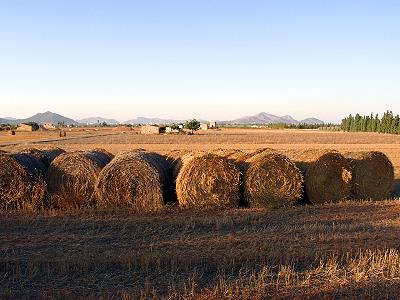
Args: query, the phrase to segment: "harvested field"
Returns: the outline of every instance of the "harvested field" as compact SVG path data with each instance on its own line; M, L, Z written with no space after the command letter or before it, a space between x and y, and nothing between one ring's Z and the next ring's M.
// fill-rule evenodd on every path
M175 299L226 299L224 295L231 294L236 298L258 299L274 297L278 299L307 298L319 299L326 294L329 299L341 296L352 299L396 299L400 286L399 253L400 219L400 201L381 201L377 202L350 202L320 206L311 206L281 210L262 210L236 209L220 211L170 210L159 213L138 214L127 211L88 211L32 215L21 212L1 213L0 218L0 283L1 297L27 297L72 298L77 296L92 299L100 298L149 299L163 296Z
M169 205L157 212L140 212L130 209L132 198L128 193L125 200L105 206L112 208L72 210L67 212L56 210L32 213L21 211L0 211L0 222L0 298L73 298L78 297L90 299L157 299L163 297L171 299L270 299L335 299L339 298L354 299L397 299L400 282L399 266L400 205L398 200L356 201L276 209L179 209ZM226 129L187 136L170 136L166 135L144 136L135 133L112 131L113 135L99 137L100 132L88 137L57 141L33 143L28 140L0 148L12 152L28 148L59 147L69 151L87 151L100 146L114 154L138 148L165 154L174 149L190 151L212 151L223 148L226 155L236 159L241 153L249 154L258 148L272 148L281 152L292 151L325 151L333 148L340 152L383 151L393 163L395 180L390 197L400 198L400 136L376 134L285 130Z

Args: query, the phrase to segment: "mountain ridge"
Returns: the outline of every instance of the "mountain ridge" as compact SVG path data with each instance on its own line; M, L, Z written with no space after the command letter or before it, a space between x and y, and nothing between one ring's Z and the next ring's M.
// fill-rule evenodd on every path
M113 125L119 124L120 122L114 119L105 118L101 117L87 117L89 118L78 119L75 121L81 124L89 124L89 125L105 123Z
M94 124L106 122L108 124L153 124L169 124L181 122L184 122L185 120L142 117L137 117L123 122L119 122L114 119L109 119L101 117L94 117L75 120L49 111L42 113L38 113L28 118L24 119L0 118L0 124L11 124L13 125L28 122L35 122L39 124L47 123L51 123L55 124L62 123L66 125L89 124ZM295 119L290 115L278 116L264 112L263 112L249 116L245 116L240 118L228 121L216 121L223 124L263 125L280 123L293 124L324 124L324 122L314 117L307 118L299 121ZM198 120L203 123L208 122L205 120Z

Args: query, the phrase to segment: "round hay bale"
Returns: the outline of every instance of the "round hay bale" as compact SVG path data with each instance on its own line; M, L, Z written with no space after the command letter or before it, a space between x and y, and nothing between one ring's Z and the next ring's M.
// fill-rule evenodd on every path
M304 197L305 197L304 201L314 203L312 204L333 203L350 198L351 194L351 184L352 174L349 162L347 160L343 155L333 150L308 150L299 152L291 151L284 152L296 163L297 167L302 171L304 178Z
M242 198L242 204L250 207L265 208L291 206L297 203L303 193L303 178L296 165L285 156L276 152L273 148L261 148L245 153L238 150L233 150L219 149L212 152L234 162L242 173L242 186L241 190Z
M26 153L39 159L40 159L47 169L49 167L51 163L55 158L65 152L66 151L60 148L56 147L54 148L43 149L31 148L27 148L23 149L18 153Z
M20 154L16 153L12 154L0 154L0 209L38 209L42 207L46 188L43 176L46 168L40 160L28 154Z
M167 160L162 156L156 153L139 150L121 153L114 158L112 162L105 167L100 174L96 186L96 190L100 206L105 207L128 207L138 211L154 211L162 209L167 199L168 189L171 185L171 169Z
M96 204L95 183L100 172L112 159L113 155L104 150L98 149L93 151L65 153L57 157L50 165L45 177L48 189L47 203L48 207L66 210L93 206Z
M389 159L384 153L376 151L370 151L372 152L344 153L349 162L352 170L353 177L352 178L352 197L358 199L372 199L376 200L385 199L389 194L394 181L394 170L392 162Z
M217 149L212 151L211 152L211 153L228 159L233 160L237 160L238 158L243 156L244 154L241 150L231 149Z
M225 158L211 153L199 152L192 152L186 153L182 152L182 157L176 153L168 154L169 159L173 161L174 173L176 177L176 194L180 207L238 207L240 198L240 172L232 162ZM173 154L177 154L174 159Z
M300 171L292 161L282 154L269 150L256 151L254 156L245 155L243 160L239 160L238 163L243 174L243 195L246 202L250 207L261 208L275 208L288 206L292 206L297 203L302 196L303 192L303 177Z

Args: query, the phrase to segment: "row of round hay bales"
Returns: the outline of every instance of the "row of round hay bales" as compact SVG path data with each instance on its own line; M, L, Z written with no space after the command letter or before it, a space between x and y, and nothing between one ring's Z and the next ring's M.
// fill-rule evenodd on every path
M104 150L98 149L90 151L65 153L60 149L39 150L35 149L25 149L21 153L7 154L0 154L0 208L47 207L65 209L89 207L128 207L137 210L160 210L167 202L176 198L181 207L217 207L228 208L243 205L251 207L279 207L290 206L297 203L301 200L316 204L338 201L351 198L368 198L377 199L386 197L393 182L393 165L382 152L354 153L341 154L331 150L286 151L285 155L271 149L261 149L247 153L237 150L218 150L210 152L193 152L184 150L172 151L166 157L139 149L121 153L113 159L113 155ZM45 197L47 183L47 197Z
M18 152L28 154L41 160L44 165L45 165L46 169L50 166L51 162L57 157L62 154L66 151L60 148L56 147L54 148L43 149L31 148L26 148Z
M394 179L394 171L392 163L384 153L375 151L369 152L346 153L342 154L334 150L311 150L297 151L293 150L284 152L298 167L301 171L304 177L304 194L303 201L315 204L336 202L348 199L383 199L389 195Z
M57 157L50 165L45 177L47 185L47 206L51 208L62 209L70 209L91 207L96 206L97 202L95 191L96 182L101 171L113 158L112 154L102 149L97 149L89 151L82 151L66 153Z
M349 163L343 155L336 151L332 150L311 150L297 151L286 151L285 153L296 165L302 173L304 177L304 202L309 202L315 204L319 204L332 202L336 202L347 199L351 196L351 189L352 171Z
M46 189L46 185L44 180L44 176L50 163L55 157L64 151L58 148L43 150L30 148L17 153L0 153L0 209L38 209L43 207Z

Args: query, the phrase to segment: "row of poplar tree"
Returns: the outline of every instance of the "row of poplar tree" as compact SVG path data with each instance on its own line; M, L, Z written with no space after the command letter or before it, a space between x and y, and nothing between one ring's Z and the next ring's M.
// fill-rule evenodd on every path
M392 111L386 111L380 119L377 113L374 117L372 113L370 116L361 116L359 113L354 116L350 115L342 120L341 124L341 128L343 131L356 132L375 132L395 134L400 134L400 119L399 115L394 116Z

